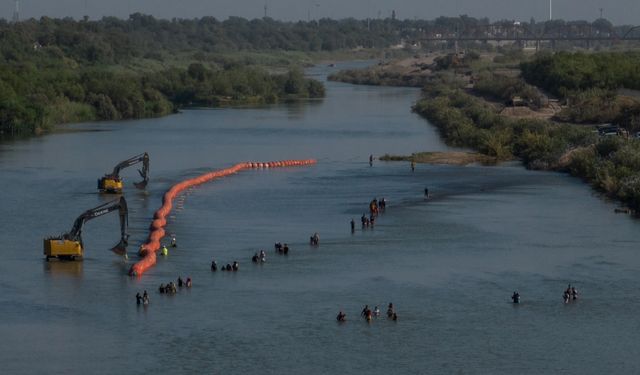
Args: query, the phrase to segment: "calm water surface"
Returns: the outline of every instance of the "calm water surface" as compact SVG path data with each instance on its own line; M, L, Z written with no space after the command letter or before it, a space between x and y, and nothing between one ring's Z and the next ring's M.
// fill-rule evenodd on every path
M408 110L420 93L415 89L363 87L328 82L325 100L259 108L195 110L160 119L74 125L66 132L0 146L2 258L0 265L0 362L5 374L100 373L403 374L450 373L476 374L639 373L640 349L638 343L639 221L613 213L614 204L603 201L580 181L561 174L527 171L517 166L483 167L418 166L413 174L406 163L367 163L368 155L447 149L431 126ZM83 262L43 262L42 237L69 230L74 219L83 211L111 199L95 193L96 180L120 161L144 150L151 154L151 181L146 192L135 191L131 183L138 179L133 167L123 171L130 211L131 259L128 263L106 250L118 240L117 215L108 215L86 223L84 231L86 258ZM192 189L178 199L167 229L177 235L179 246L140 279L125 276L164 192L175 181L246 160L273 160L317 157L316 167L246 172ZM384 197L390 202L373 229L349 232L349 220L358 220L373 197ZM380 318L367 325L357 316L364 305L384 307L393 301L399 316L397 323ZM194 278L194 287L172 296L158 295L157 286L180 276ZM239 260L241 268L238 273L209 272L211 258L223 263ZM561 293L569 282L577 286L582 296L577 303L562 305ZM146 309L135 306L135 292L149 290L152 302ZM271 246L277 241L290 243L290 256L277 256ZM269 261L259 266L249 262L254 252L265 248ZM321 246L312 250L306 241L313 232L320 232ZM509 297L516 288L522 294L522 305L511 306ZM347 313L348 323L336 325L335 316L340 309ZM310 73L323 80L328 68L319 67ZM421 195L427 185L434 197L426 203Z

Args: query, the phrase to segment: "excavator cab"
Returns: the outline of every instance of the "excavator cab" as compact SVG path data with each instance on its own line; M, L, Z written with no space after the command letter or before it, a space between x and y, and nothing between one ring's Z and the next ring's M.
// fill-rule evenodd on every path
M83 258L83 246L81 234L84 223L90 220L104 215L117 210L119 211L121 232L121 238L118 244L111 249L111 250L120 255L125 255L128 237L127 231L128 221L128 212L126 200L122 196L120 199L109 202L92 209L86 211L76 219L70 232L62 234L61 236L54 236L45 238L43 242L44 254L47 261L52 258L57 258L63 260L74 260Z
M102 178L98 179L97 186L100 191L106 193L113 193L117 194L122 193L123 187L123 180L119 175L120 170L138 163L142 162L143 166L141 170L137 170L143 179L142 181L134 183L135 186L140 189L144 189L147 185L149 178L148 174L149 168L149 156L147 152L137 155L131 158L121 162L115 166L113 171L109 174L105 174Z
M82 244L78 241L72 241L67 239L50 237L52 238L44 238L44 252L46 259L55 258L73 260L77 258L82 258L83 254L83 249Z
M123 189L123 184L122 179L113 177L105 176L98 180L98 189L106 193L121 193Z

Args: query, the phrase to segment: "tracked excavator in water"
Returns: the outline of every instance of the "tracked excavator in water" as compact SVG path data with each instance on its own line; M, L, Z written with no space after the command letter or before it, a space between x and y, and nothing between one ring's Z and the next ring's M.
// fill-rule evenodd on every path
M49 237L44 239L44 254L47 261L51 258L66 259L70 260L81 259L83 256L83 244L81 234L84 223L90 220L107 214L114 211L118 210L120 218L121 236L120 242L115 246L111 250L120 255L125 255L128 238L127 230L128 222L128 213L127 204L123 196L120 199L105 203L95 208L86 211L76 219L70 232L61 235L56 237Z
M135 186L140 189L144 189L148 182L149 178L148 174L149 170L149 155L145 152L123 161L116 165L111 173L104 176L98 180L98 188L101 192L108 193L121 193L123 188L123 181L119 175L120 170L131 166L141 162L143 164L142 169L138 171L144 181L134 183Z

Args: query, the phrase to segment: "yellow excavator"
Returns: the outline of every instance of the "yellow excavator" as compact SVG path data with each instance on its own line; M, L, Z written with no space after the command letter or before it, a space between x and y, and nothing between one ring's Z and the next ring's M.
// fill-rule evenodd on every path
M44 254L47 261L51 258L66 259L70 260L81 259L83 256L83 244L81 234L84 223L90 220L104 215L117 210L119 211L121 232L121 238L119 243L110 250L120 255L125 255L128 238L127 230L128 222L128 213L127 204L123 196L120 199L105 203L95 208L86 211L76 219L70 232L54 237L49 237L44 239Z
M123 181L119 175L120 170L138 163L143 162L142 170L137 170L143 179L143 181L134 183L137 188L144 189L148 182L149 178L148 174L149 170L149 156L147 152L137 155L131 158L121 162L114 167L113 171L109 174L107 174L98 180L98 188L101 192L108 193L121 193L123 188Z

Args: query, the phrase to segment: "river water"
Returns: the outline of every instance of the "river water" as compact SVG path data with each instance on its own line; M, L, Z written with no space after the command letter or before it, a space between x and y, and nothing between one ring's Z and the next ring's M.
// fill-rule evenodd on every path
M640 369L638 341L639 221L613 213L614 204L604 201L578 180L561 174L528 171L514 164L495 167L418 165L413 174L406 163L367 162L370 154L447 150L432 126L408 110L420 94L416 89L355 86L328 82L325 100L254 108L193 110L160 119L78 124L56 134L0 145L0 180L3 191L0 220L3 242L0 266L0 362L5 374L99 373L404 374L447 373L525 374L556 373L637 373ZM130 222L130 261L126 261L106 250L117 242L119 231L117 214L91 220L84 226L85 260L81 262L44 262L41 238L69 230L77 215L112 198L96 194L96 179L122 160L144 151L151 155L151 180L146 192L137 191L131 184L138 179L134 168L124 170ZM317 158L319 163L313 167L248 171L189 190L178 199L168 225L180 244L140 279L125 275L165 190L176 181L247 160ZM372 198L385 197L389 204L372 229L360 229L359 219ZM358 317L364 304L384 310L392 301L400 318L394 322L381 317L368 324ZM157 286L179 277L192 277L194 286L173 296L159 295ZM209 265L213 257L221 264L239 260L240 272L210 272ZM570 282L582 293L577 303L562 304L561 293ZM135 293L147 289L152 301L147 308L136 306ZM274 254L273 242L288 242L292 250L287 257ZM267 263L254 265L249 258L261 248L267 250ZM313 68L309 74L323 80L330 67ZM318 231L321 246L310 249L307 238ZM523 302L515 307L509 300L514 289L520 292ZM340 309L347 313L347 322L339 325L334 318ZM424 187L430 188L432 199L424 201ZM352 218L358 223L352 235L348 227Z

